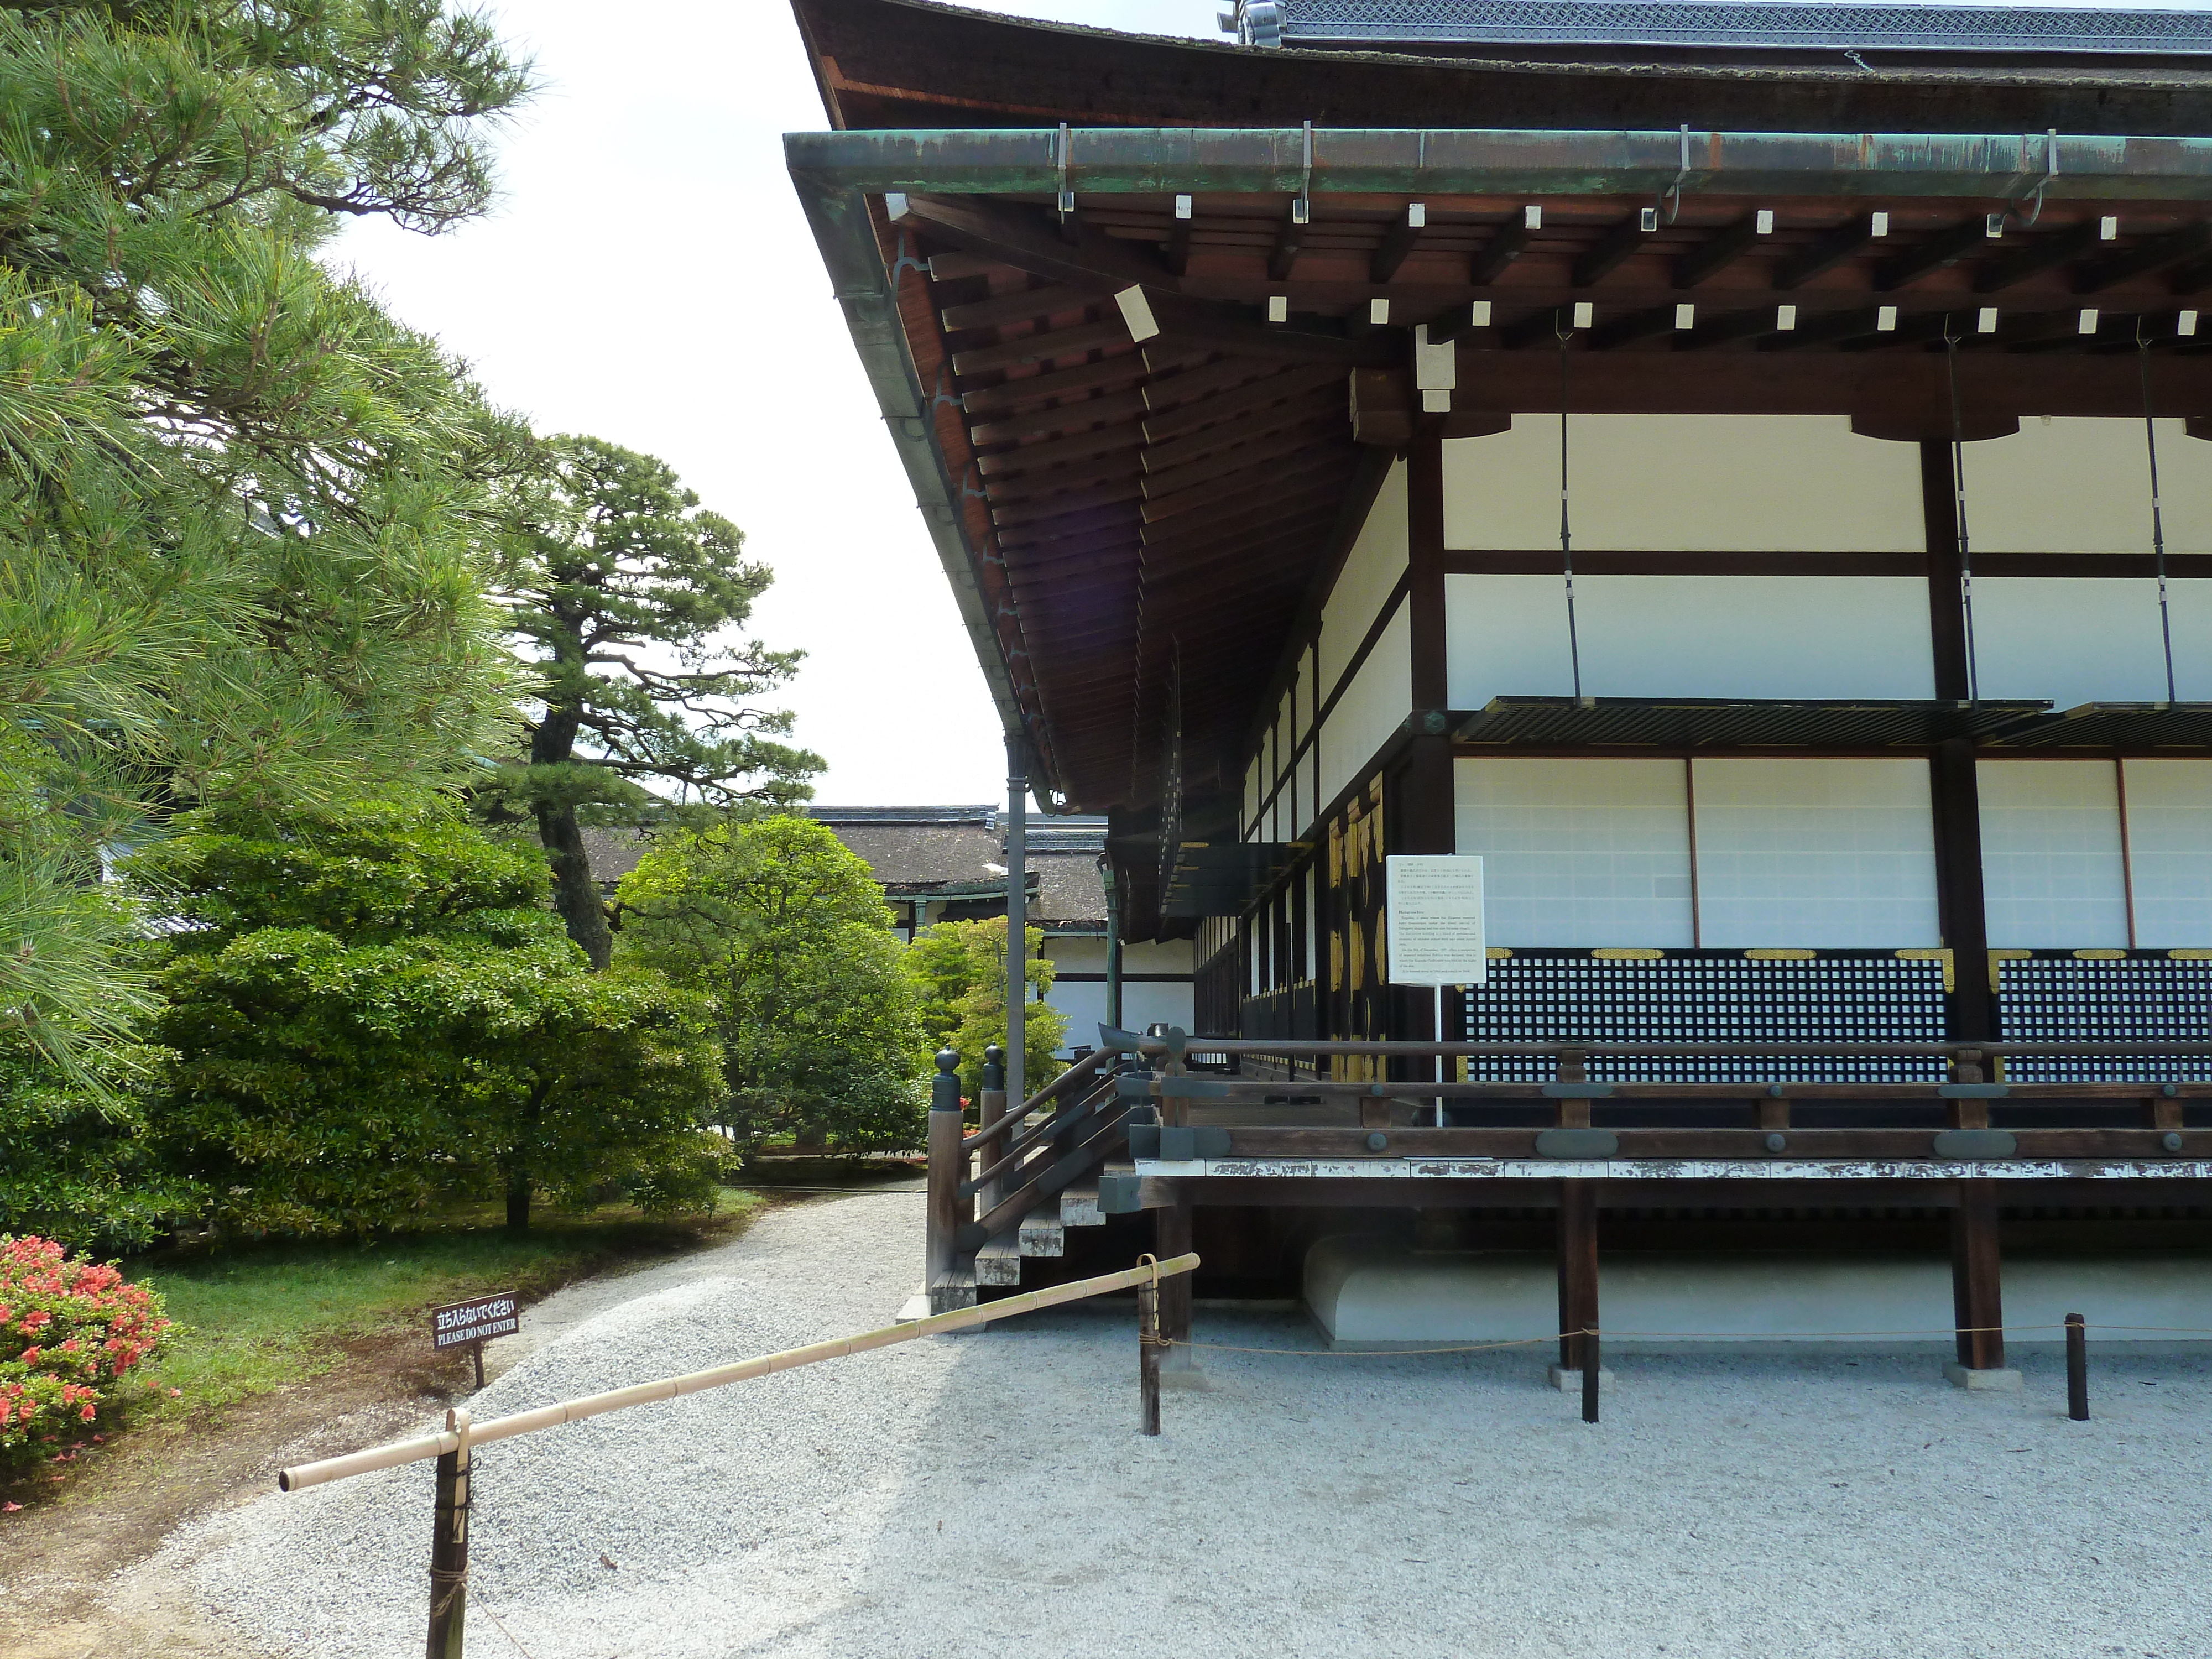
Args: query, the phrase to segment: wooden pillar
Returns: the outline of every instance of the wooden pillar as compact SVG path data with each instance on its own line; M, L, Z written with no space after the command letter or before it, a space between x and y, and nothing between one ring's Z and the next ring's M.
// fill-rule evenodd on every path
M1407 854L1449 854L1456 850L1455 815L1449 703L1448 640L1443 514L1443 441L1440 424L1417 433L1407 453L1408 550L1408 605L1410 643L1411 738L1390 776L1386 824L1389 852ZM1411 1041L1436 1040L1435 998L1428 989L1398 988L1391 994L1391 1036ZM1393 1075L1419 1080L1432 1076L1431 1062L1418 1060L1396 1061Z
M1960 1200L1952 1219L1952 1261L1958 1364L1970 1370L2002 1370L2005 1364L2002 1308L1999 1217L1994 1182L1984 1178L1960 1182Z
M1194 1276L1190 1273L1178 1273L1160 1281L1158 1314L1160 1335L1170 1344L1184 1345L1192 1338L1193 1322ZM1190 1252L1193 1243L1193 1207L1188 1199L1180 1197L1173 1203L1154 1211L1155 1254L1163 1262ZM1170 1370L1194 1369L1194 1357L1188 1346L1170 1346L1164 1361Z
M1967 738L1944 742L1931 758L1931 792L1941 925L1945 942L1954 952L1955 982L1948 1000L1947 1030L1954 1041L1984 1039L1997 1036L1993 996L1990 991L1975 744ZM1965 702L1974 691L1961 581L1962 562L1955 508L1952 446L1947 439L1923 440L1920 450L1933 684L1936 698Z
M1954 951L1954 981L1947 999L1947 1035L1954 1042L1994 1039L1998 1034L1995 1000L1990 990L1975 744L1967 738L1952 738L1942 743L1931 757L1931 789L1940 924L1944 942Z
M1961 579L1961 554L1957 531L1952 450L1948 439L1929 439L1919 443L1934 692L1938 699L1966 701L1971 694Z
M1558 1212L1559 1328L1561 1333L1560 1365L1566 1370L1583 1370L1589 1343L1577 1333L1599 1325L1596 1182L1587 1179L1570 1179L1560 1182Z

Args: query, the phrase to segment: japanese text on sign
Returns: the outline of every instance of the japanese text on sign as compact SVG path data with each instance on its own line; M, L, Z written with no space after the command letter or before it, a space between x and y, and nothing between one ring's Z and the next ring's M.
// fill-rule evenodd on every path
M1387 860L1387 942L1389 981L1395 984L1419 986L1480 985L1486 982L1487 956L1484 918L1483 860L1474 855L1391 855Z
M439 1351L516 1333L519 1329L519 1302L514 1293L505 1291L433 1310L434 1350Z

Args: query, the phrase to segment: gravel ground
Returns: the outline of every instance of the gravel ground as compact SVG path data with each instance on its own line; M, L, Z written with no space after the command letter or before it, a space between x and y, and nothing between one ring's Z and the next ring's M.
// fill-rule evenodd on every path
M469 1649L476 1659L1036 1654L1684 1656L1688 1659L2200 1658L2212 1647L2212 1358L2148 1356L2097 1359L2094 1424L2068 1423L2057 1361L2031 1355L2020 1395L1969 1395L1942 1384L1932 1356L1622 1357L1602 1425L1582 1425L1576 1398L1543 1387L1543 1350L1472 1356L1316 1358L1205 1352L1206 1391L1168 1393L1163 1438L1137 1436L1134 1340L1126 1305L1051 1311L987 1334L927 1340L491 1446L478 1455ZM867 1195L776 1212L728 1247L551 1298L476 1409L491 1414L882 1323L911 1287L920 1249L918 1198ZM179 1534L167 1549L214 1616L295 1659L380 1659L421 1651L431 1496L428 1464L255 1503ZM1301 1319L1200 1309L1201 1341L1313 1347Z

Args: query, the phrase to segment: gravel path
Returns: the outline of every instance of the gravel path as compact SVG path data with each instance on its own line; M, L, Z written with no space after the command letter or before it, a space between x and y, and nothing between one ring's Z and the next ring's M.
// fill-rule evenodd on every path
M1970 1395L1943 1385L1932 1357L1625 1357L1601 1426L1581 1425L1575 1398L1544 1389L1541 1350L1481 1356L1310 1358L1207 1352L1208 1391L1167 1394L1162 1439L1135 1434L1134 1343L1126 1306L1054 1311L989 1334L920 1342L492 1446L479 1455L469 1642L474 1659L721 1659L722 1656L1270 1655L1685 1656L1685 1659L2202 1658L2212 1648L2212 1360L2194 1356L2100 1358L2094 1424L2068 1423L2057 1362L2030 1356L2023 1394ZM732 1245L549 1300L531 1352L478 1398L483 1416L882 1323L911 1287L920 1252L920 1200L869 1195L773 1212ZM431 1488L428 1464L254 1503L179 1536L168 1548L210 1611L295 1659L383 1659L421 1651ZM1201 1340L1311 1347L1302 1320L1200 1310Z

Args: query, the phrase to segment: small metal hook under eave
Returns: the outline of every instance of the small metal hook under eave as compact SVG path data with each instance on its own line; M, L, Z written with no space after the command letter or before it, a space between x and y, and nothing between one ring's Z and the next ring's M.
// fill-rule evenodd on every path
M1686 122L1680 127L1680 154L1678 173L1674 181L1661 194L1658 204L1666 210L1667 222L1671 225L1676 222L1681 203L1683 190L1690 167L1690 129Z
M2014 210L2024 227L2033 228L2039 221L2047 187L2059 174L2056 129L2048 129L2045 137L2045 172L2025 199L2032 206L2029 211L2021 213L2019 203L2014 204Z
M1314 141L1313 123L1308 119L1303 125L1301 189L1291 204L1291 216L1292 223L1303 226L1311 222L1311 181L1314 162Z
M1075 212L1075 199L1071 183L1072 133L1069 123L1063 122L1059 125L1057 146L1058 184L1057 209L1063 219Z

